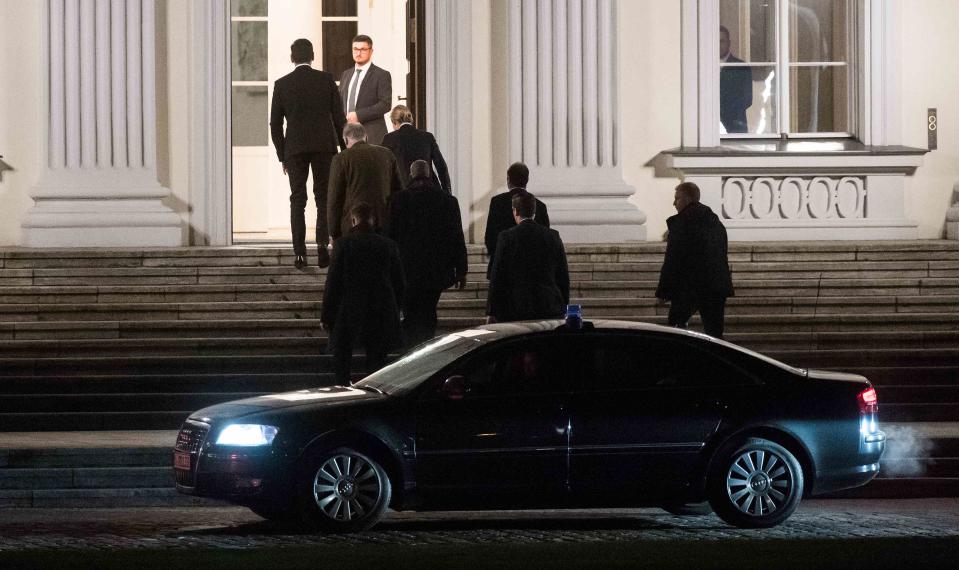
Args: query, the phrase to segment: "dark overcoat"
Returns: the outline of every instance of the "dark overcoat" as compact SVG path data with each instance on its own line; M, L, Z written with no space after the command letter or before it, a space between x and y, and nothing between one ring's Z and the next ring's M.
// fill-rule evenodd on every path
M417 160L424 160L431 165L431 178L433 185L451 194L451 182L447 164L437 144L435 137L429 132L419 130L409 124L404 124L398 129L385 135L381 145L391 150L397 158L400 178L404 188L409 186L411 182L410 173L410 165Z
M355 226L349 234L335 242L323 297L321 320L330 332L329 346L333 347L348 340L351 346L374 344L388 348L401 346L403 342L399 312L404 292L404 273L397 245L390 239L376 233L368 225Z
M408 286L437 291L449 288L458 277L467 274L467 252L461 224L459 205L457 199L434 186L426 178L414 181L408 188L395 194L391 201L388 235L398 244Z
M694 202L675 215L667 219L668 232L666 252L656 293L657 297L668 300L683 299L723 299L734 294L727 254L727 233L717 215L707 206Z
M490 278L498 238L500 233L516 226L512 211L512 199L516 194L526 190L519 188L514 188L505 193L493 196L490 202L484 240L489 260L486 277ZM547 208L545 204L537 198L536 203L536 211L534 221L544 227L551 227Z
M569 301L569 278L567 261L564 247L558 232L531 221L524 221L514 227L501 233L498 239L494 261L492 265L488 298L488 313L500 322L522 320L556 318L562 316Z

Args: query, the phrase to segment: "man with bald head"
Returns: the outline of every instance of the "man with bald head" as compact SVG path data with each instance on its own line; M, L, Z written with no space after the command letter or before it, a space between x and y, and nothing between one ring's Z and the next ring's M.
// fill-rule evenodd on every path
M436 309L442 291L455 284L460 290L466 286L467 256L458 200L431 182L432 170L429 163L423 160L416 160L410 165L410 186L394 195L391 201L388 235L398 244L406 278L403 329L409 345L414 346L433 337L436 331L437 319Z

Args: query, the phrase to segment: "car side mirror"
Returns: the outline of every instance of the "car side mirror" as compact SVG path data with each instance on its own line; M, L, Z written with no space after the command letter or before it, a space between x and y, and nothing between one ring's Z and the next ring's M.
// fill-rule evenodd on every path
M446 399L453 401L458 401L463 399L469 390L467 378L461 375L455 375L446 379L442 385L441 392Z

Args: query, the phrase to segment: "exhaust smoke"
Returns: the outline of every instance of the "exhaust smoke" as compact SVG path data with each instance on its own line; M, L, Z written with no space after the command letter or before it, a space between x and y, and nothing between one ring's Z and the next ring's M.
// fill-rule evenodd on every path
M925 436L917 429L901 425L886 425L882 427L887 436L886 450L881 460L881 472L888 477L919 477L925 474L934 446L932 440Z

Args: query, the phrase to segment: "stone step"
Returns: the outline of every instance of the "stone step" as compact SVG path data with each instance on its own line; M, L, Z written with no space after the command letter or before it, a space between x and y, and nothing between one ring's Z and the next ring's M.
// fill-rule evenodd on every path
M70 376L53 375L43 376L12 376L0 377L0 393L7 396L16 395L70 393L68 394L155 393L160 392L183 393L228 391L239 392L279 392L296 390L308 387L331 385L335 382L333 372L310 372L306 373L222 374L158 374L129 376L113 374Z
M75 285L53 286L0 286L0 304L82 304L105 303L157 303L287 301L315 301L322 298L324 281L317 279L307 283L271 283L160 285ZM843 297L858 296L881 297L921 297L939 295L959 296L959 278L859 279L782 279L771 280L744 279L736 276L736 298L753 297ZM620 291L628 292L627 298L644 297L652 298L657 284L657 279L639 280L611 280L604 274L593 280L572 280L573 291ZM485 298L486 282L484 275L471 275L466 291L450 290L444 292L443 299L468 298ZM600 298L610 297L614 293L604 293Z
M0 358L0 378L30 376L57 376L69 378L93 375L110 375L130 377L144 375L223 374L256 374L260 373L281 374L309 374L324 370L331 370L332 360L331 356L318 354L307 355L289 355L283 354L261 355L199 356L145 356L57 358Z
M170 452L167 452L167 466L131 467L80 467L0 469L0 489L6 490L43 489L80 489L153 488L174 486L174 476L170 461Z
M163 264L214 264L218 263L239 264L292 264L292 251L288 244L215 247L153 248L149 249L121 248L48 249L2 248L0 252L0 266L23 268L77 266L153 266ZM836 241L829 242L733 242L729 244L730 257L735 260L770 261L799 259L813 261L900 260L948 260L959 259L959 249L955 242L946 240L903 240L899 241L865 242ZM618 261L641 260L646 256L662 256L666 245L660 241L617 244L568 244L566 250L571 258ZM468 244L467 248L470 258L483 258L485 250L482 244ZM308 245L307 254L311 262L316 256L316 245Z
M24 415L87 412L117 413L124 412L165 412L183 410L195 410L224 402L262 395L263 391L249 392L241 392L231 391L225 388L215 392L155 393L125 393L121 392L68 394L69 393L50 393L15 395L5 395L0 403L0 415ZM308 388L310 386L302 386L298 389Z
M117 330L106 327L72 327L61 330L55 329L36 336L53 340L0 340L0 357L37 358L51 357L199 355L260 354L315 354L323 350L327 337L316 320L303 321L253 321L212 323L207 326L166 326L162 323L147 323L143 326ZM762 332L754 333L732 332L726 335L726 340L755 351L845 349L857 348L903 350L918 348L949 348L959 345L959 331L909 331L887 332L867 330L848 332ZM734 331L741 327L729 327Z
M170 442L168 446L110 446L109 437L118 432L98 432L87 434L85 448L74 444L70 447L57 447L56 437L41 437L46 447L39 445L38 437L31 437L32 445L19 445L15 447L5 447L13 444L9 440L17 435L0 433L0 471L23 469L102 468L143 468L170 465L170 453L176 436L174 432L167 438ZM31 432L19 432L21 436L28 436ZM51 439L55 440L51 443L46 443Z
M177 410L145 411L77 411L22 413L0 413L0 432L21 430L27 427L40 431L66 431L81 430L102 431L115 430L119 428L130 430L169 430L178 428L188 416L199 408L191 406Z
M164 507L171 508L196 506L198 507L223 506L223 502L178 493L173 487L154 488L86 489L14 490L0 490L0 508L113 508Z

